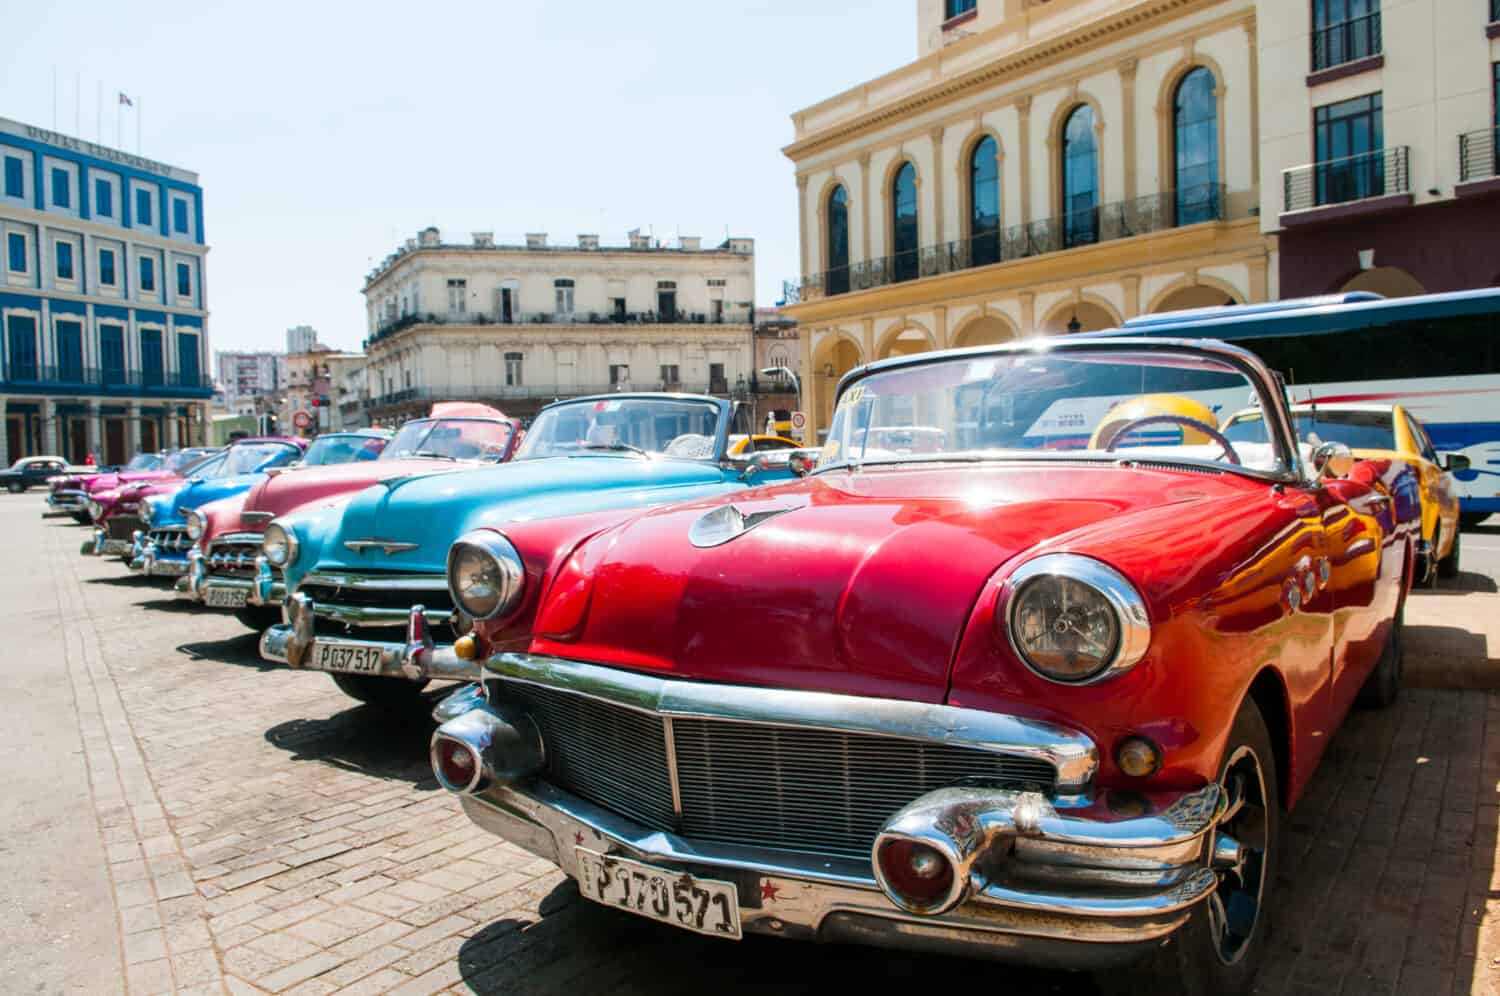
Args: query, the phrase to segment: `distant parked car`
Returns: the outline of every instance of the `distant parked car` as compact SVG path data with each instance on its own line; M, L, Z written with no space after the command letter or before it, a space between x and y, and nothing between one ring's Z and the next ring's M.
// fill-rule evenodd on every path
M43 485L52 477L66 472L69 468L67 461L60 456L30 456L19 459L7 469L0 471L0 486L12 493L21 493L29 488Z

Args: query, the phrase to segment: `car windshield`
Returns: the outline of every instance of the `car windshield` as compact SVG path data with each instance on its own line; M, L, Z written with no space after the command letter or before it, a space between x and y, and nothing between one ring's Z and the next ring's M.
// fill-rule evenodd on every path
M953 459L1098 458L1107 454L1160 460L1239 465L1259 471L1284 473L1287 461L1279 447L1263 441L1226 446L1217 429L1222 413L1243 407L1248 397L1255 397L1253 383L1228 361L1192 348L1121 349L1042 349L1032 352L968 354L881 371L853 382L840 394L819 465L887 463Z
M685 459L713 459L720 426L720 408L710 402L675 398L624 397L573 402L552 406L541 412L529 430L516 459L521 460L604 452L627 453Z
M374 460L380 455L387 442L385 438L378 436L350 434L325 434L318 437L310 444L302 460L303 466L316 466Z
M454 460L497 462L503 458L509 443L512 429L510 423L487 419L421 419L405 423L385 448L379 459L389 460L423 457Z
M1395 450L1395 441L1392 412L1386 411L1330 410L1296 410L1293 416L1299 439L1313 447L1325 442L1340 442L1354 449ZM1237 414L1224 429L1225 435L1233 441L1265 441L1265 430L1261 414L1257 411Z
M237 444L229 450L225 460L215 476L226 477L255 472L268 465L277 466L290 462L299 455L297 448L287 444L273 442Z
M155 454L140 453L133 458L125 465L124 470L131 471L147 471L160 469L163 463L162 456Z
M212 452L204 449L190 449L176 451L166 458L166 469L180 474L202 462Z

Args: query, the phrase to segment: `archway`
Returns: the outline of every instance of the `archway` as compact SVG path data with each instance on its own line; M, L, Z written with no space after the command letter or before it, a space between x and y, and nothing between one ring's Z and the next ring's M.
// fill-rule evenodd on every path
M919 328L907 327L885 340L880 349L878 358L882 359L930 351L932 344L926 333Z
M1389 298L1412 296L1426 293L1425 289L1417 279L1402 269L1395 267L1377 267L1360 273L1343 285L1340 292L1368 291L1380 294Z
M1202 285L1191 285L1179 288L1166 295L1152 311L1156 313L1236 305L1240 302L1220 288Z
M816 425L825 429L831 424L834 396L840 378L864 361L860 348L854 341L836 332L827 338L820 346L814 359L812 375L818 379L817 389L818 405Z
M1071 332L1089 332L1115 328L1119 323L1113 314L1103 307L1091 301L1083 300L1075 302L1066 302L1056 308L1042 324L1039 330L1044 335L1062 335Z
M991 315L985 315L968 323L961 328L953 343L954 347L965 347L1000 344L1016 338L1013 328L1004 319Z

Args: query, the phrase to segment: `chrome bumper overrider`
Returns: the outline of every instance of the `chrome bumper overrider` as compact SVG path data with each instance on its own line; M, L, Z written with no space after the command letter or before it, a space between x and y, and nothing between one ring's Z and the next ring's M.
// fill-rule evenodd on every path
M187 570L176 582L174 589L178 598L206 605L213 591L246 591L245 604L249 606L279 605L285 597L284 585L273 573L263 557L257 558L257 576L253 578L225 577L208 573L207 560L196 546L188 551Z
M109 538L104 528L97 526L92 529L90 537L83 541L79 552L84 555L103 556L133 556L134 547L132 540Z
M83 511L87 508L88 502L87 496L82 492L55 492L50 494L46 500L46 508L43 513L44 517L69 515Z
M413 680L435 679L472 681L481 678L481 661L459 659L451 645L436 645L431 636L427 613L422 606L413 606L406 617L407 637L406 642L378 641L337 638L337 645L344 647L355 646L380 649L379 669L371 673L386 677ZM285 601L283 611L287 622L267 628L260 639L260 652L263 659L286 664L297 669L326 670L319 662L315 621L319 614L312 600L302 593L296 593Z
M743 930L777 936L877 944L1074 968L1097 968L1134 961L1180 926L1217 885L1216 871L1238 859L1241 845L1214 829L1226 808L1218 786L1146 795L1084 789L1062 795L1021 788L965 786L929 791L889 816L867 859L729 845L651 829L546 782L542 736L522 705L461 694L442 703L448 715L470 706L432 736L435 771L440 743L468 749L473 781L455 787L437 771L444 786L461 793L464 810L474 822L578 877L577 846L737 884ZM1083 735L1053 726L1057 740L1049 745L1033 735L1050 727L1014 717L939 706L786 691L659 681L657 694L602 689L592 680L602 668L543 660L521 677L530 657L508 653L487 663L502 662L508 677L621 701L628 698L649 712L794 725L861 725L897 736L984 742L993 748L1075 758ZM954 874L944 900L918 911L886 877L875 857L892 840L924 844L941 852ZM1012 743L994 738L1009 729L1019 734Z

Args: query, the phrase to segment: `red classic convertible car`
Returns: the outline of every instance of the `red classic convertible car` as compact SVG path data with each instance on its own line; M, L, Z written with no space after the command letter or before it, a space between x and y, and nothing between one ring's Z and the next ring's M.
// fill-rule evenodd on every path
M1349 706L1390 703L1400 689L1402 608L1411 577L1416 518L1390 498L1403 464L1358 462L1334 439L1311 451L1296 440L1279 380L1248 352L1216 342L1102 339L1027 343L889 359L846 375L817 469L801 480L663 508L604 524L520 523L467 536L449 554L454 603L483 619L464 650L484 660L483 693L461 696L431 740L433 770L477 823L562 867L589 899L704 934L737 939L745 933L909 947L1084 969L1162 959L1196 993L1244 992L1262 954L1282 813L1295 805ZM1249 395L1267 416L1264 441L1228 441L1214 414L1240 409ZM519 617L530 639L508 641Z

